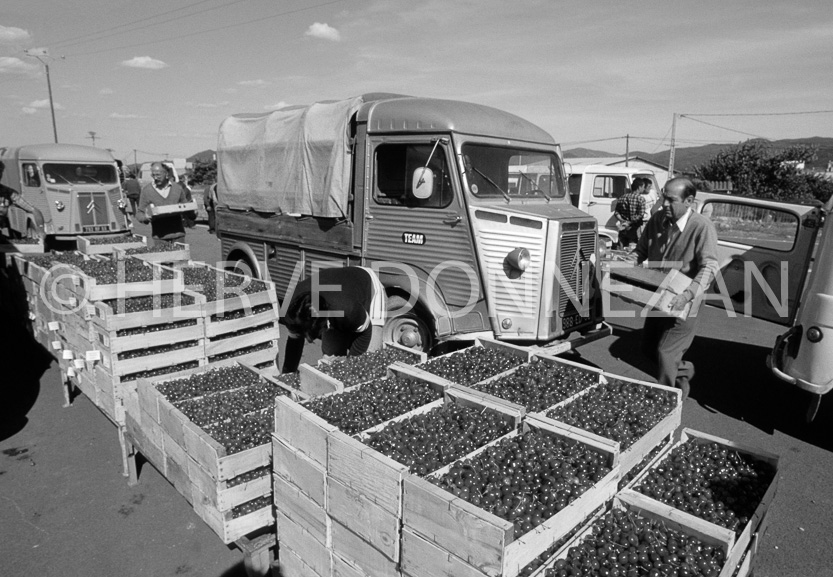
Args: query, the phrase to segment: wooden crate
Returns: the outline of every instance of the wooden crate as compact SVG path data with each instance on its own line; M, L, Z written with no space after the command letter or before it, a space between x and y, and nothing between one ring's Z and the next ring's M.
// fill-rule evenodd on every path
M189 304L183 304L182 300L172 308L158 308L146 311L128 312L124 310L125 300L121 299L117 300L114 307L107 302L99 301L90 303L88 309L90 321L105 331L113 332L128 329L152 326L190 319L199 319L199 325L203 324L202 318L203 314L202 303L205 298L201 295L186 290L179 293L173 293L176 304L178 295L188 297L194 301Z
M311 501L318 508L325 513L327 490L327 473L326 466L316 462L300 450L290 446L273 433L272 444L273 474L283 479L300 492L303 496Z
M566 406L592 391L595 387L582 391L568 399L539 413L529 415L533 418L549 424L559 430L568 431L576 431L583 435L596 439L599 443L606 444L614 451L619 454L619 469L622 476L641 463L646 456L658 446L669 439L681 424L682 404L681 391L675 388L610 374L604 372L603 377L605 382L614 379L668 392L676 397L676 401L672 410L638 440L625 450L620 450L619 442L595 434L578 427L572 426L546 416L547 412L556 408Z
M116 246L113 251L113 258L120 260L127 258L136 258L147 262L160 263L178 263L184 261L189 261L191 257L189 244L176 241L174 241L175 249L166 251L144 252L132 254L128 254L126 249ZM149 245L150 241L145 237L145 245Z
M300 384L300 389L312 396L342 391L349 386L323 371L319 368L306 364L302 364L299 368ZM424 352L412 350L392 342L386 342L382 344L384 349L391 349L408 352L413 355L413 365L417 365L423 363L427 360L427 356ZM342 360L328 361L323 360L319 362L319 367L323 364L332 364L343 362ZM401 365L409 365L401 361L396 362Z
M0 242L0 254L23 254L27 255L38 254L43 254L45 250L43 239L36 243L24 243L3 239L3 242Z
M528 348L492 339L480 337L475 339L475 344L470 347L458 351L454 351L440 356L431 358L415 367L430 373L428 366L433 361L440 358L445 358L462 353L472 348L481 347L498 350L520 359L524 363L529 362L535 353ZM494 376L489 379L498 378L509 373L515 369L510 369Z
M681 294L690 286L692 279L675 269L665 270L635 266L631 263L615 263L605 262L602 267L602 289L618 295L622 300L644 306L658 314L675 317L685 320L689 314L696 313L702 300L702 295L693 302L689 302L681 311L671 311L671 302L675 296Z
M197 211L197 203L192 201L190 202L166 205L154 205L151 211L153 216L179 214L184 212Z
M329 577L332 573L331 551L327 544L321 543L319 539L307 530L304 525L298 523L278 509L276 514L277 536L279 544L279 554L281 574L287 577L299 577L303 576L318 577Z
M174 269L153 263L144 263L144 265L153 269L155 275L159 274L164 271L173 273L173 277L168 279L157 278L153 280L140 282L126 282L107 284L99 284L95 278L89 276L79 269L72 267L73 273L60 278L57 282L76 294L81 299L89 301L109 300L134 296L145 296L159 294L181 293L184 289L182 274Z
M767 512L778 490L779 472L778 468L780 457L767 451L688 428L684 428L677 443L670 446L653 460L650 465L620 492L620 496L634 499L638 497L641 501L650 501L653 505L671 509L675 517L679 518L688 524L705 523L717 529L729 530L699 518L687 512L676 509L637 492L636 488L654 468L660 464L678 446L690 440L697 443L709 443L713 442L772 465L775 470L775 475L761 502L745 527L737 537L727 557L727 567L737 567L740 563L743 555L757 533L764 533L768 523Z
M681 518L677 515L678 511L638 494L626 494L620 493L615 496L612 503L613 508L633 512L649 519L660 521L666 527L699 539L707 544L721 548L727 556L727 560L719 577L731 577L740 564L734 563L729 559L732 550L736 544L734 533L730 530L707 523L699 519L692 520ZM598 515L589 521L570 539L541 567L533 573L533 577L544 577L548 569L552 567L558 560L566 558L570 549L579 544L587 537L592 534L593 527L602 515Z
M577 433L566 433L550 428L548 424L527 420L523 424L523 432L536 428L548 434L575 439L608 457L612 469L605 477L555 515L524 535L515 536L513 523L498 517L457 497L424 479L409 476L404 479L403 517L404 527L446 552L449 564L458 559L488 576L515 577L522 569L559 539L571 531L614 495L619 475L617 457L609 448ZM421 563L419 559L408 559L403 556L402 565ZM452 574L452 565L444 565L440 574ZM503 438L521 434L516 431Z
M331 543L330 518L323 507L305 495L299 487L287 480L282 475L272 474L274 504L277 511L291 520L306 531L322 545L329 547Z
M332 556L337 556L344 561L361 575L368 577L397 577L402 574L399 569L399 564L391 560L385 555L366 541L362 537L336 521L333 521L331 529L332 533Z
M194 491L193 500L194 510L219 537L225 544L229 544L245 536L258 530L275 524L275 517L271 503L249 514L234 519L232 511L221 511L207 504L208 500L204 497L196 487L192 487Z
M81 236L77 236L77 248L79 252L89 255L96 254L112 254L116 248L123 250L134 248L140 248L147 245L147 237L139 237L139 239L130 238L134 235L119 235L117 236L107 236L113 242L99 243L92 243L89 237Z

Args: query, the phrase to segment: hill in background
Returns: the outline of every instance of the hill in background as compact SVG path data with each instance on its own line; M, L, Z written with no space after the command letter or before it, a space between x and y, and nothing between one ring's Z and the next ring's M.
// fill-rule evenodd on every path
M809 137L811 138L777 140L767 142L774 148L786 148L790 146L802 144L817 147L817 159L806 164L805 168L810 170L823 171L827 168L829 161L833 160L833 138L823 137ZM709 144L704 146L692 147L677 147L675 153L675 170L686 172L706 162L721 151L732 146L727 144ZM577 148L564 151L564 158L600 157L623 156L618 154L581 148ZM666 150L658 153L650 153L638 151L631 151L631 156L637 156L668 167L670 151Z

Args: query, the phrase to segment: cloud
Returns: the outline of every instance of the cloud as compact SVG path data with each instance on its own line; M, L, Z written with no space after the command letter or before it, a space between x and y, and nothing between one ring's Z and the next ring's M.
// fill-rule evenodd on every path
M114 93L115 92L111 89L106 87L104 88L102 88L99 92L100 95L110 95Z
M154 59L148 56L138 56L128 60L122 61L121 65L128 67L148 69L156 70L168 67L168 64L160 60Z
M42 99L33 101L26 106L21 109L26 114L30 115L34 114L39 110L45 109L49 109L50 103L48 99ZM54 110L63 110L65 109L62 105L58 103L54 103Z
M229 101L221 101L223 102L211 103L205 103L187 102L188 105L196 108L207 109L211 109L226 106L229 104Z
M241 86L253 87L254 86L264 86L270 83L262 79L257 79L255 80L247 80L236 83Z
M109 118L119 120L145 118L136 114L125 114L114 112L109 115Z
M31 40L31 35L28 31L14 27L8 27L0 25L0 43L7 44L16 44L25 42Z
M277 103L276 104L264 106L264 109L269 110L275 110L289 106L289 102L281 101Z
M305 35L335 42L338 42L342 39L339 31L325 23L321 23L315 22L309 27L305 33Z
M20 74L33 76L40 72L40 68L39 64L27 62L15 57L0 57L0 74Z

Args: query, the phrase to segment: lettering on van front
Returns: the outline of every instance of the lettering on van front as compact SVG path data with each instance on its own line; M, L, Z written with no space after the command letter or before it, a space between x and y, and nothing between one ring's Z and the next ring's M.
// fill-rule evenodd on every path
M402 239L403 243L407 244L418 245L424 245L426 241L425 235L421 233L407 232L402 232Z

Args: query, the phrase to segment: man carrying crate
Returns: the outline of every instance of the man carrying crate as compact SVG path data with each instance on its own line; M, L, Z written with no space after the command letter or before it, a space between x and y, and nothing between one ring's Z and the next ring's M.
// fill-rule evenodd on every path
M636 247L637 264L647 263L648 267L673 268L693 279L688 288L671 300L671 309L677 311L684 309L687 304L701 298L712 282L719 268L717 256L717 234L713 223L706 217L693 210L696 188L690 180L683 178L675 178L666 183L662 196L662 208L651 217ZM693 308L692 313L684 319L675 317L650 315L645 319L642 347L643 353L657 365L656 379L660 384L680 388L685 399L690 390L690 380L694 374L694 367L691 362L682 360L693 340L696 331L698 316Z
M161 162L156 162L151 165L152 182L142 188L136 214L136 218L143 224L151 223L151 236L155 239L170 241L180 240L185 237L185 227L182 219L195 219L196 215L191 211L184 213L154 214L154 208L159 206L183 204L190 202L191 198L190 192L179 183L171 180L170 175L166 167Z

